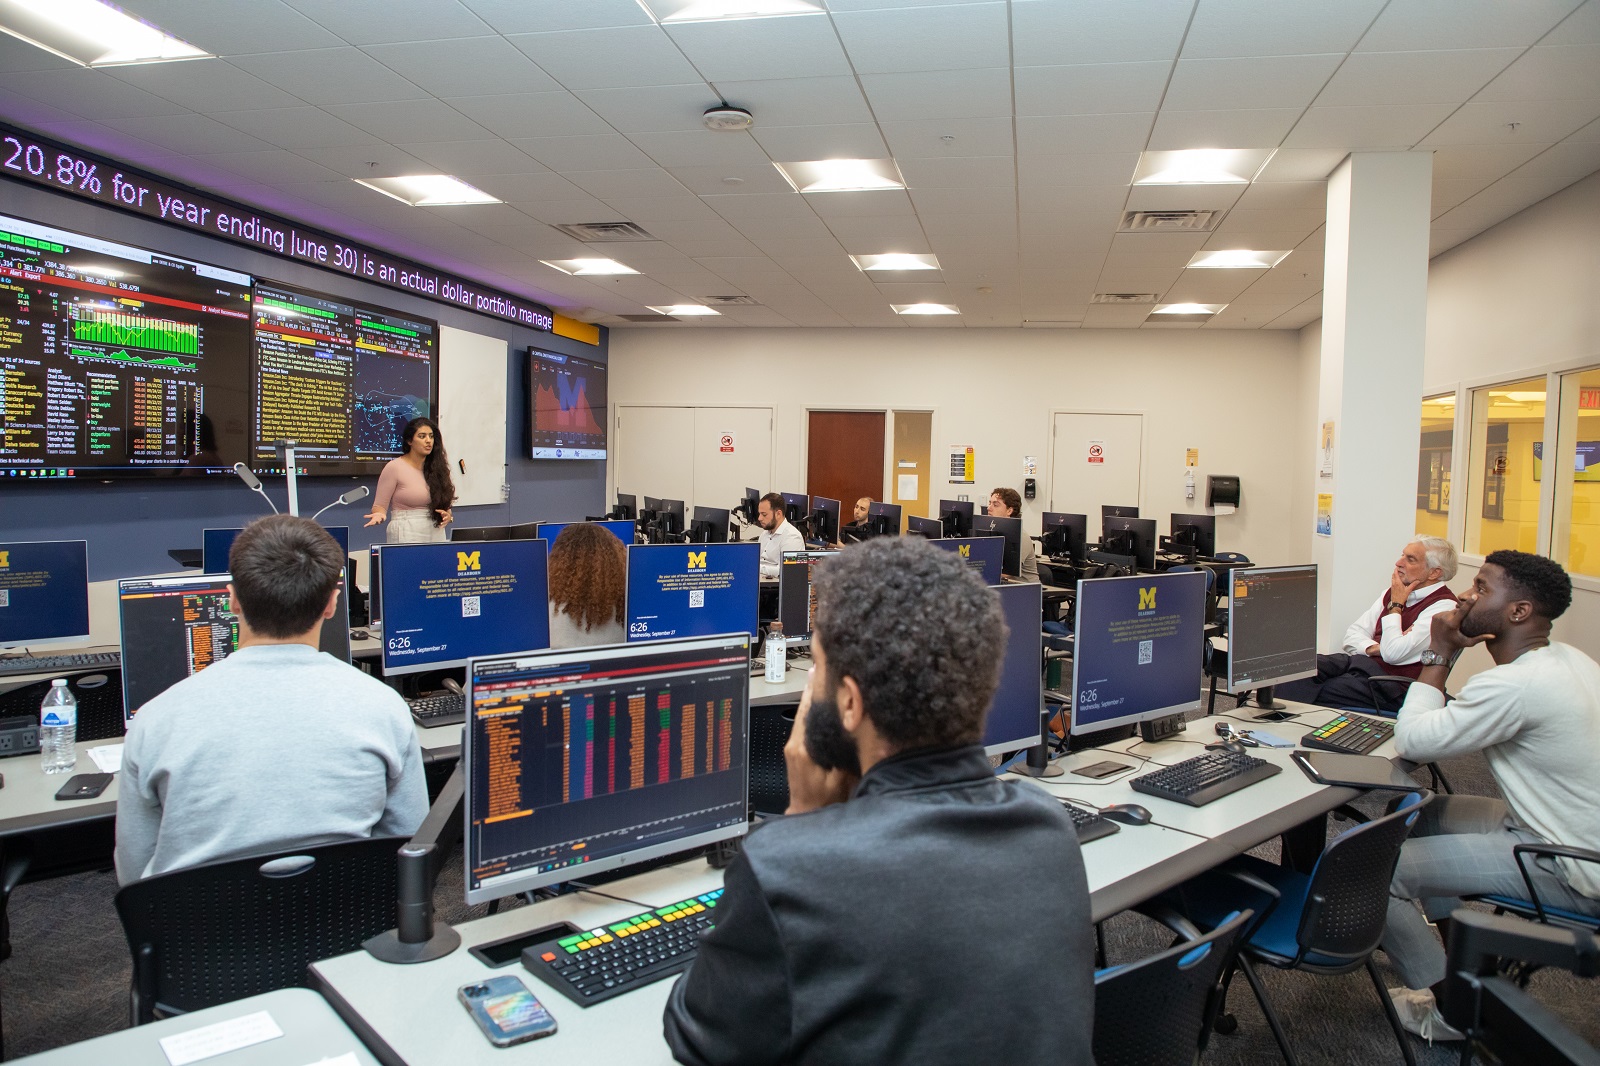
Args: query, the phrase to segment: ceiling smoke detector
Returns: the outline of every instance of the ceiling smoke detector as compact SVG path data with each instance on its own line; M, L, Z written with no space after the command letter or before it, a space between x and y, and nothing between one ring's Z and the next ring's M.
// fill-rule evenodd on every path
M734 131L749 129L753 123L753 115L745 109L724 104L707 109L703 114L703 122L707 129L715 131Z

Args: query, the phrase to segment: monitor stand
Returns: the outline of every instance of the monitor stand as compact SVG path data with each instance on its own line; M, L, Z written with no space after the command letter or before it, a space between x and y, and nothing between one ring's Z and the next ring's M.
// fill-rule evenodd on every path
M1287 710L1287 705L1274 699L1274 686L1264 686L1255 690L1255 700L1258 707L1264 710Z
M1042 742L1027 750L1026 762L1011 765L1011 772L1037 778L1049 778L1061 776L1065 773L1064 768L1049 761L1047 744Z

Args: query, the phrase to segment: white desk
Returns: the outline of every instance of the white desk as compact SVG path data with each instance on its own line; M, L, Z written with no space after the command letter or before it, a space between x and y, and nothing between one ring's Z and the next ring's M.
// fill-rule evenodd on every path
M54 798L56 792L72 775L100 772L86 752L90 748L122 743L120 738L77 744L77 765L72 772L47 775L42 772L40 755L36 753L0 759L0 774L4 775L4 788L0 790L0 840L14 834L87 822L114 817L120 777L116 775L105 791L96 799L80 801L61 801Z

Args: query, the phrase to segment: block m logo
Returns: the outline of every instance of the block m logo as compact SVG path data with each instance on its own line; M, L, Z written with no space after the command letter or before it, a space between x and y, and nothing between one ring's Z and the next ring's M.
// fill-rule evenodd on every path
M9 551L0 551L0 569L5 569L9 568Z
M970 559L971 545L967 544L958 545L958 552L961 557Z
M457 551L457 566L458 572L475 571L481 571L480 551L469 552Z
M707 565L707 551L701 551L698 552L692 551L688 553L688 569L706 569Z
M1157 587L1139 588L1139 603L1138 607L1139 611L1152 610L1156 609L1156 599Z

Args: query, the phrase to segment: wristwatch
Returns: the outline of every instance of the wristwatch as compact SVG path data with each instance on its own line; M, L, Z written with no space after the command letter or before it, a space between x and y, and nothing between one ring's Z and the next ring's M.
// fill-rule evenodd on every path
M1430 648L1423 651L1420 656L1420 663L1424 666L1444 666L1449 664L1451 657L1442 655Z
M1385 608L1385 612L1401 612L1406 608L1404 603L1397 604L1392 602L1388 602Z

